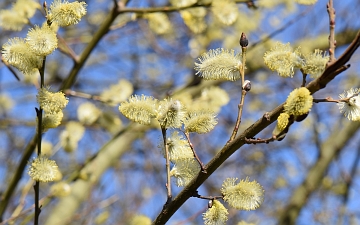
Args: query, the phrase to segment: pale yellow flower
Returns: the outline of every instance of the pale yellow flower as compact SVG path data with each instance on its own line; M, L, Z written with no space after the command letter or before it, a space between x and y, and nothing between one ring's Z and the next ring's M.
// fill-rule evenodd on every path
M75 24L77 24L86 13L86 3L84 2L77 2L77 1L70 3L68 1L64 0L54 0L50 7L48 16L48 20L56 23L60 26L67 26Z
M301 56L298 48L294 52L293 50L289 43L285 44L278 42L277 42L271 50L266 52L264 55L264 61L267 66L273 71L277 71L280 76L285 77L293 77L295 71L293 70L296 68L301 68L303 64L303 59L299 56Z
M141 124L148 125L151 123L151 119L156 117L158 113L157 112L157 100L150 96L141 95L141 96L136 95L129 97L129 100L124 102L120 104L119 109L119 110L124 116L133 121Z
M55 161L51 160L44 156L39 156L30 162L30 166L28 172L29 175L33 180L42 182L46 182L53 181L56 176L58 172L58 167Z
M41 27L35 26L34 28L30 28L29 32L27 34L26 41L34 53L38 55L44 56L48 55L54 51L57 47L58 41L56 35L56 33L47 25Z
M195 74L198 74L206 80L227 80L234 81L240 79L240 75L239 71L241 66L240 55L238 54L234 55L234 50L221 49L219 48L214 50L210 50L206 53L202 54L198 59L199 63L195 63L195 70L198 72Z
M249 177L244 180L240 180L240 182L236 184L237 178L228 178L223 182L222 186L221 191L224 197L224 201L228 203L232 207L241 210L253 210L259 207L262 203L264 199L264 192L263 188L260 184L255 181L249 181Z
M228 219L228 211L219 200L213 200L212 207L207 209L207 210L203 215L204 224L207 225L224 225Z
M288 97L284 106L284 110L287 114L291 115L298 116L308 113L312 107L313 103L313 98L309 90L305 87L301 87L294 90L290 93Z

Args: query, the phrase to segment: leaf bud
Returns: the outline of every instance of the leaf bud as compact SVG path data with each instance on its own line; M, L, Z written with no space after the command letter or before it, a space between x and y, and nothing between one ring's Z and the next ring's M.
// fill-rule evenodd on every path
M208 201L208 208L212 208L213 204L213 200L212 199Z
M243 47L243 48L248 46L248 40L245 34L243 33L242 32L239 42L241 47Z
M251 82L249 80L245 80L243 85L242 88L244 90L247 92L249 92L251 89Z

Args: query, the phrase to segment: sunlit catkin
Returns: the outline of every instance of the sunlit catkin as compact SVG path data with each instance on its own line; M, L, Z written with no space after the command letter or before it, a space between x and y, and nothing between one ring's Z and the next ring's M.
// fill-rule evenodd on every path
M201 55L198 59L199 63L195 63L195 70L198 72L195 74L198 74L206 80L225 80L234 81L240 79L240 75L239 71L241 66L240 55L238 54L234 55L234 50L221 49L220 48L213 50L213 49Z
M162 127L165 128L179 128L181 127L186 115L186 111L183 104L178 100L168 99L164 99L164 100L159 102L159 105L157 111L157 119Z
M30 47L26 42L25 39L24 39L16 37L15 38L9 39L7 43L5 43L2 47L2 56L4 61L15 67L19 70L26 75L28 75L32 74L38 69L42 66L42 57L35 54L31 51L29 51Z
M290 93L288 97L284 106L284 110L287 114L291 115L298 116L308 113L312 107L313 103L313 98L309 90L305 87L301 87L294 90Z
M40 105L41 108L48 114L56 114L63 110L66 106L68 104L68 100L63 92L52 92L47 88L44 87L38 90L37 101Z
M207 133L213 129L217 123L216 115L212 112L210 111L202 110L200 111L192 111L188 112L186 118L184 122L185 132L193 132L201 134L203 133Z
M300 53L299 48L294 51L293 50L289 43L285 44L278 42L277 41L273 47L273 48L265 53L263 58L266 65L273 71L277 71L280 76L285 77L293 77L295 68L301 68L303 64L303 60L300 56Z
M186 186L200 170L200 167L198 162L194 159L185 159L181 160L177 160L174 166L170 172L170 176L172 176L176 178L176 182L177 186Z
M174 133L173 131L168 139L167 137L167 143L169 154L169 159L174 163L179 160L186 159L192 159L194 156L192 151L187 140L182 136L180 135L178 131L174 131ZM163 153L163 154L165 158L165 153L163 145L162 147Z
M289 122L289 119L290 115L286 113L281 113L278 118L277 120L277 124L272 134L275 136L276 136L282 132L287 126Z
M54 179L57 175L58 171L58 167L55 161L51 160L44 156L40 156L30 161L30 166L28 172L29 175L33 180L41 182L49 182L54 180Z
M241 210L253 210L259 207L262 203L264 199L264 192L263 188L260 184L255 181L249 181L249 177L243 180L236 184L237 178L227 178L222 185L221 191L224 197L224 201L228 203L232 207Z
M151 121L151 119L156 117L157 115L157 100L150 96L141 95L141 96L136 95L129 97L128 101L126 101L120 104L119 109L119 110L124 116L133 121L144 125L149 125Z
M77 24L86 13L86 3L84 2L77 2L77 1L70 3L68 1L64 0L54 0L52 4L50 5L50 9L48 15L47 14L48 20L52 23L57 23L58 25L63 27L75 24Z
M226 222L228 219L228 211L219 200L213 200L212 205L213 206L207 209L207 210L203 215L204 224L207 225L219 225L226 224Z
M43 115L42 124L42 132L46 132L47 130L51 128L55 128L59 126L61 123L63 117L63 113L64 112L60 111L57 113L53 113L51 114L45 113L45 115Z
M320 76L324 71L327 63L329 60L329 56L324 54L322 50L316 49L314 53L305 54L304 59L305 62L302 68L303 72L310 75L312 78L316 78Z
M41 56L45 56L48 55L54 51L57 47L58 41L56 35L56 33L47 25L43 25L42 27L36 26L34 28L30 28L27 34L26 41L30 47L31 50L36 54Z

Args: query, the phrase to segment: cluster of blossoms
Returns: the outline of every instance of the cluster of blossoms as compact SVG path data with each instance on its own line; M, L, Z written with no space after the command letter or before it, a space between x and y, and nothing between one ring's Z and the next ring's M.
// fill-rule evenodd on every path
M237 183L236 184L237 178L228 178L223 182L221 190L223 196L223 200L229 204L232 207L239 210L254 210L258 208L262 203L264 199L264 189L260 184L255 181L249 181L249 177ZM227 209L223 206L221 202L217 200L212 200L211 205L208 209L203 215L204 222L206 225L217 224L226 224L228 213Z
M36 73L43 65L43 57L44 57L50 54L57 48L58 44L56 33L56 26L66 26L78 23L82 17L86 14L86 3L82 2L76 2L70 3L66 1L59 0L55 0L51 5L47 15L48 21L41 26L35 26L29 29L26 38L22 38L16 37L9 40L2 47L2 53L3 61L8 64L13 66L26 75L30 75ZM26 19L23 19L24 24L29 23L28 18L32 16L35 12L35 9L38 8L38 4L30 1L19 0L14 6L13 11L22 14L18 17L22 19L21 15L26 15ZM9 19L0 18L3 22ZM11 13L15 16L18 13ZM0 14L3 16L6 14Z
M63 113L62 111L66 106L68 104L68 100L65 96L63 92L52 92L47 88L44 87L39 90L37 97L37 100L40 106L43 110L44 112L44 116L42 122L42 130L44 133L47 129L51 128L54 128L59 126L63 117Z
M298 69L302 69L303 73L310 74L312 78L316 78L320 76L325 69L326 64L329 60L329 56L325 55L321 50L316 49L314 53L307 54L304 56L301 55L300 48L293 50L289 43L285 44L280 42L276 42L273 48L269 51L264 54L264 61L267 66L273 71L277 71L280 76L285 77L293 77L296 68Z
M212 130L217 123L216 115L212 111L202 110L187 110L183 103L178 100L166 99L160 101L150 96L140 95L142 96L136 95L132 96L126 101L120 104L119 110L124 116L133 121L145 125L149 125L153 119L157 121L162 128L184 128L184 133L189 133L193 132L200 133L206 133ZM195 159L187 140L175 130L167 140L167 144L169 152L169 159L174 165L170 173L170 175L176 178L176 182L178 186L186 186L190 181L200 170L199 164Z
M44 66L43 62L46 56L52 53L58 47L57 33L57 26L66 26L78 23L82 17L86 14L86 3L82 2L75 2L71 3L61 0L54 0L49 9L45 8L47 18L47 22L40 26L36 25L28 31L26 38L14 37L2 46L2 58L5 63L13 66L26 75L30 75L36 73ZM51 128L59 126L63 117L63 110L68 103L68 100L62 92L51 92L49 88L41 87L38 92L37 101L44 113L41 119L41 126L38 127L38 132L44 132ZM28 171L29 176L34 180L38 182L43 182L58 181L62 179L62 175L55 161L47 158L46 154L40 155L31 161ZM17 22L10 24L8 28L15 30L21 30L22 26L29 23L29 18L33 16L37 8L40 8L38 4L30 0L18 0L11 10L6 12L2 11L0 18L0 26L4 28L4 21L11 19L10 13L14 17L19 16ZM54 196L64 196L70 192L69 186L65 183L58 183L52 190ZM71 141L72 146L76 145L79 138L78 136L76 141Z
M162 128L181 128L184 124L185 132L189 132L206 133L213 129L217 122L214 112L204 110L200 111L186 110L184 105L179 100L167 99L160 101L150 96L140 95L142 96L135 95L132 96L126 101L120 104L119 110L124 116L133 121L145 125L149 125L152 119L156 119L160 124Z

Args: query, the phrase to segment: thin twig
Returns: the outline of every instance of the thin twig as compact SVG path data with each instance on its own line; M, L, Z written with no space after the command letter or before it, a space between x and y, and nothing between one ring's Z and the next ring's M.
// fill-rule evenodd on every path
M58 35L57 36L57 37L59 41L59 43L62 43L60 44L58 49L63 53L70 57L74 62L74 63L78 63L79 59L78 55L70 48L62 36Z
M206 170L205 166L204 165L200 159L195 151L195 149L194 149L190 139L189 133L187 132L183 132L187 139L189 145L192 151L194 156L199 164L201 168L201 170L203 173L207 173Z
M171 202L172 198L171 184L170 169L170 165L169 152L167 143L166 138L166 128L163 127L161 128L163 140L165 150L166 168L167 181L166 185L167 191L167 200L164 206L164 207Z
M4 60L3 59L2 54L1 56L1 60L4 64L14 76L19 82L20 80L20 79L13 68Z
M43 110L40 105L38 110L36 107L37 118L38 120L37 132L38 140L37 138L38 153L38 157L42 156L41 155L41 151L42 133L42 124ZM38 225L39 221L39 216L41 212L41 207L39 204L39 196L40 182L36 181L34 186L35 196L35 208L34 225ZM45 72L46 56L44 56L42 66L39 70L40 74L40 88L44 88L44 76Z
M355 93L357 94L354 94L346 98L340 99L337 100L332 98L333 97L328 97L324 99L313 99L314 104L315 103L324 102L333 102L335 103L344 102L348 103L350 99L354 97L359 95L360 93Z
M303 72L302 68L301 70L303 77L302 83L301 87L305 87L306 83L306 80L307 74Z
M245 143L250 144L266 143L267 144L274 141L275 139L276 141L276 136L271 137L266 139L256 138L245 138Z
M70 89L66 89L65 91L64 89L64 94L70 96L78 97L80 98L89 99L102 102L107 103L107 101L104 101L100 96L88 94L87 93L75 91Z
M197 193L199 192L197 190L193 195L192 197L194 197L202 199L212 200L219 199L223 199L223 196L203 196Z
M328 64L329 64L335 61L335 50L336 46L335 33L335 10L333 7L333 0L329 0L329 1L327 4L327 11L329 15L329 26L330 30L329 39L329 56L330 58Z
M243 109L244 104L245 96L247 93L247 92L244 87L245 74L246 62L246 58L247 44L243 46L242 47L242 64L240 65L240 69L239 71L241 78L242 89L240 102L238 106L238 114L235 126L231 136L227 143L228 143L235 139L236 136L240 126ZM246 37L244 33L242 33L240 40L244 39L247 41Z
M205 4L195 3L195 4L187 6L180 7L174 6L164 6L160 7L144 8L123 8L118 10L119 13L133 13L142 14L160 12L165 12L163 13L171 12L175 12L187 9L198 7L211 7L211 3ZM254 1L248 0L236 0L233 2L238 3L244 3L248 4L249 2L250 4Z

